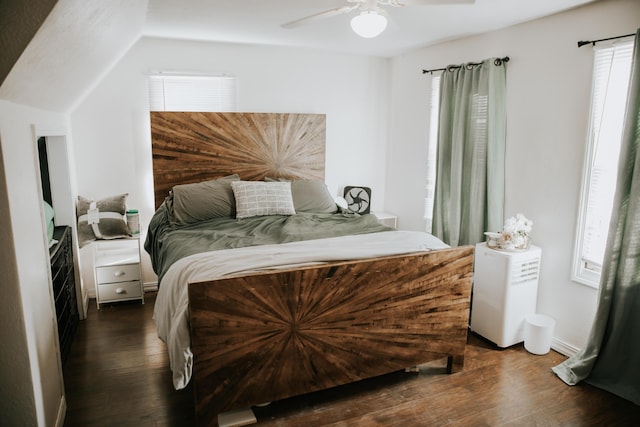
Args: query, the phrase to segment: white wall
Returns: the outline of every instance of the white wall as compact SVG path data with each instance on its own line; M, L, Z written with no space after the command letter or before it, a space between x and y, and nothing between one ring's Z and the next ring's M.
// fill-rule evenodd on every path
M163 70L192 72L223 73L237 77L238 110L246 112L282 112L327 114L326 183L333 194L341 194L343 186L353 184L370 186L373 192L372 207L381 210L384 206L385 145L387 136L388 60L368 57L301 49L182 41L148 38L142 38L71 115L77 165L78 194L98 198L128 191L128 206L140 209L141 224L148 224L153 212L153 190L150 135L146 79L149 72ZM155 281L146 259L143 272L145 282Z
M2 394L0 400L2 407L0 425L33 425L52 426L63 419L65 406L63 382L58 345L57 327L50 275L48 247L44 218L36 142L33 126L64 128L68 125L64 116L14 104L0 100L0 148L2 152L3 166L0 171L4 171L0 184L6 184L6 197L0 197L0 210L2 214L2 229L12 232L2 238L14 236L12 244L2 243L2 281L3 295L13 306L10 314L3 311L3 319L8 316L9 322L2 325L3 333L10 335L7 340L3 340L2 359L11 361L9 365L2 364L3 380ZM9 378L29 378L30 382L13 385ZM24 364L12 359L18 356ZM13 369L5 375L7 368Z
M301 49L142 38L71 113L71 124L74 136L79 195L100 197L128 191L130 206L140 209L143 226L151 219L153 204L149 129L145 74L159 70L222 73L238 76L239 111L262 112L302 112L327 114L327 185L337 195L345 184L370 185L373 189L373 208L398 213L400 228L420 230L425 227L422 217L429 110L430 77L420 70L509 54L507 99L508 103L506 217L521 211L534 221L534 243L544 249L538 305L539 311L556 318L556 344L572 349L583 346L589 331L596 303L596 290L570 281L571 256L573 249L588 113L592 57L590 47L576 48L578 39L594 39L635 32L640 14L640 3L632 0L604 1L540 20L457 41L420 49L390 60ZM146 260L143 280L156 280Z
M521 212L533 221L533 243L543 249L541 275L537 310L556 319L555 346L573 349L583 346L588 335L595 310L597 295L596 289L570 281L575 232L587 128L593 54L590 46L577 48L577 40L591 40L632 33L640 26L640 2L632 0L614 0L594 4L539 20L478 36L425 48L392 59L391 72L390 137L387 170L387 209L399 213L399 227L407 229L424 229L423 206L431 76L422 74L421 70L509 55L511 59L507 66L507 132L505 217Z
M13 237L8 199L8 191L6 183L2 150L0 150L0 236L0 250L3 255L0 259L0 282L2 286L3 296L0 300L0 321L3 325L0 329L0 342L5 343L0 352L0 375L4 384L13 384L15 387L3 387L0 393L0 411L3 415L0 421L4 423L14 423L23 422L30 425L35 425L37 421L33 388L29 358L23 356L29 352L26 328L23 322L24 314L22 305ZM2 136L0 131L0 145Z

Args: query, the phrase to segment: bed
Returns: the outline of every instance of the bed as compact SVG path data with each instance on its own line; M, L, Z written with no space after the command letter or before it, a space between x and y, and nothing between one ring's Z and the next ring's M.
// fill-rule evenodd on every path
M198 425L216 425L220 413L332 387L446 358L448 373L463 369L469 315L473 254L473 246L451 248L427 233L395 230L380 223L374 215L357 215L336 206L324 183L324 115L223 113L151 113L152 141L157 212L151 220L145 244L159 279L159 290L154 313L159 335L167 344L175 389L181 389L193 380ZM254 192L283 190L286 200L268 214L241 203L250 198L243 191Z

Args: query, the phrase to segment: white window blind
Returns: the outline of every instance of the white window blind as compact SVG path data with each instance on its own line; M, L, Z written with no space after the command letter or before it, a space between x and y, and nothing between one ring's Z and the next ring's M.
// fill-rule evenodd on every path
M618 162L630 73L633 42L620 42L607 46L597 45L594 50L594 63L589 130L582 189L581 204L578 226L576 252L574 256L574 280L597 287L599 283L611 216L617 176Z
M228 111L236 111L236 78L224 76L150 76L148 82L150 111L206 111L211 112Z
M427 165L426 170L427 174L426 189L424 212L424 216L426 223L426 231L430 233L432 230L433 212L433 208L435 193L436 167L438 123L439 117L440 81L441 75L432 77L431 90L431 106L430 129L428 145Z

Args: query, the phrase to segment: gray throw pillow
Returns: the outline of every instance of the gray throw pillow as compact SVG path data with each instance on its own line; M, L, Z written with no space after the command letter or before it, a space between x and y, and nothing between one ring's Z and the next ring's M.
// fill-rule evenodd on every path
M99 239L107 240L130 237L131 235L126 222L126 202L128 193L104 198L96 201L96 207L98 211L99 222L93 225L88 223L88 212L91 206L92 200L78 195L76 210L78 221L77 233L78 231L78 242L81 247L92 241Z
M338 209L335 201L324 182L320 180L292 180L291 183L291 189L295 212L320 213L335 213ZM283 178L277 178L277 179L266 177L264 181L290 181Z
M177 185L172 188L172 207L171 222L178 224L188 224L216 218L227 217L233 217L235 214L236 205L231 183L241 179L236 173L222 178L197 183Z

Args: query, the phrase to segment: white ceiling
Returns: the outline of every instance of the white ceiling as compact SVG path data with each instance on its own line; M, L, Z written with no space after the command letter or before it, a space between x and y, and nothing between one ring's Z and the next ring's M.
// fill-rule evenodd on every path
M373 39L362 39L351 31L349 21L357 12L335 16L292 29L283 29L280 24L350 4L346 0L59 0L0 86L0 99L57 112L71 112L142 35L172 38L303 47L358 54L387 57L430 44L493 30L552 14L598 0L476 0L471 4L427 5L423 3L444 0L399 0L408 4L404 7L386 7L390 22L385 32ZM19 29L15 27L8 29L7 40Z
M388 57L416 48L443 41L502 28L552 14L594 1L590 0L477 0L470 4L445 4L470 0L398 0L408 5L404 7L384 7L389 17L389 23L385 32L373 39L363 39L353 33L349 23L356 11L311 22L306 25L290 29L281 28L281 24L324 11L352 4L345 0L149 0L147 18L143 31L144 35L172 38L307 47L350 53ZM444 4L423 4L432 2Z

